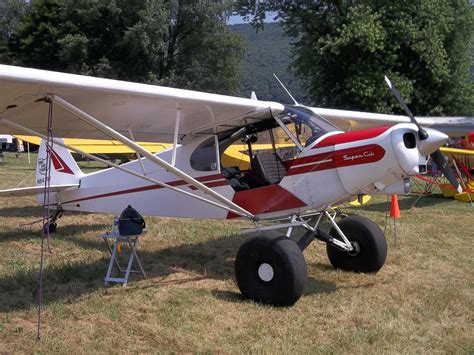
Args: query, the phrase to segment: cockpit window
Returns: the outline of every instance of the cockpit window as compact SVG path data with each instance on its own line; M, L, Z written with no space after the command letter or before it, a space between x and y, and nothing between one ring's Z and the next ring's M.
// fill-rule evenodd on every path
M307 147L323 135L329 132L340 130L323 118L316 116L316 114L307 108L298 106L286 106L284 111L279 116L280 120L285 123L289 130L301 145L303 147Z
M283 112L276 117L259 120L219 135L219 150L221 154L219 162L222 174L229 182L236 192L279 183L285 177L288 167L286 163L298 156L303 149L328 132L339 130L324 119L314 114L311 110L297 106L287 106ZM216 159L203 159L212 156L212 150L216 148L210 142L197 148L191 158L191 164L194 169L208 170L213 169Z
M218 158L216 154L217 152L215 142L215 138L211 137L199 145L191 155L190 160L190 164L193 169L197 171L213 171L218 170Z

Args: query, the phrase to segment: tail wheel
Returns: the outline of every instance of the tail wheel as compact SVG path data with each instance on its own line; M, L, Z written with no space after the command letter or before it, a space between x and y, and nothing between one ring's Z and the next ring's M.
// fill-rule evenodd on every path
M354 247L354 250L350 252L340 250L328 243L327 246L327 255L332 265L336 268L348 271L370 273L374 273L381 269L385 262L387 255L387 244L384 234L378 225L372 221L364 217L358 216L350 216L341 220L338 225L344 234ZM331 236L337 239L341 239L334 227L330 232Z
M284 236L279 237L263 235L251 238L244 242L238 251L235 262L235 275L238 286L243 296L258 302L269 304L276 306L289 306L294 304L302 295L307 279L307 266L303 255L300 249L295 242Z
M54 222L47 222L43 227L43 234L46 235L51 235L56 233L57 229L57 224Z

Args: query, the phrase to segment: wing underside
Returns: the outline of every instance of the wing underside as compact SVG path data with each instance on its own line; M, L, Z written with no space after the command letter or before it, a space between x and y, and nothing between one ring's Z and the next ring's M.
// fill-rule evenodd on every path
M283 111L283 106L277 103L163 87L33 69L0 65L0 117L45 134L48 115L48 104L42 100L49 94L57 95L117 131L128 136L130 127L135 139L150 142L172 143L174 134L178 115L179 117L179 143L184 142L188 138L206 134L213 134L234 129L253 122L268 118ZM55 136L76 138L107 139L108 137L95 128L84 123L60 107L53 107L53 132ZM1 126L2 133L22 134L9 127Z

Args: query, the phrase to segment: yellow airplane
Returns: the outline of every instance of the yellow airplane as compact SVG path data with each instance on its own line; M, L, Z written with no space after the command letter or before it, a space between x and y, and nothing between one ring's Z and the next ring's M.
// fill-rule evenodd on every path
M65 144L72 146L90 154L101 154L109 156L128 155L135 155L135 152L120 142L112 140L80 139L69 139L64 139ZM247 145L243 143L233 144L223 153L222 164L225 167L232 167L237 166L242 170L246 170L250 169L250 159L247 152ZM145 142L136 142L143 147L153 153L157 153L164 150L171 148L172 144ZM16 138L31 144L40 145L41 139L35 136L19 135L15 135ZM260 144L255 146L254 150L264 150L272 148L271 144ZM283 143L275 145L278 148L284 148L293 146L293 144Z
M457 200L464 202L474 202L474 180L470 170L474 165L474 150L445 147L439 149L445 154L451 157L460 176L462 186L464 191L460 194L450 186L452 185L444 184L440 185L440 188L444 197L453 197Z

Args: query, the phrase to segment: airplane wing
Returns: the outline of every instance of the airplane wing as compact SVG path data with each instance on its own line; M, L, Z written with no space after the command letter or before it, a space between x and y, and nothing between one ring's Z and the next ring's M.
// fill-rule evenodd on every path
M65 138L64 143L90 154L131 154L136 152L134 151L120 142L113 140L102 140ZM172 145L152 142L137 142L139 145L153 153L156 153L172 147ZM15 137L31 144L40 145L41 141L41 138L36 136L20 135L15 135Z
M353 111L320 108L312 107L311 110L317 114L322 116L329 121L344 131L353 131L391 124L404 123L410 123L409 117L400 115L394 115ZM422 126L429 127L439 130L449 135L460 136L465 135L470 132L474 131L474 117L415 117Z
M0 197L11 197L30 196L34 195L43 194L44 190L44 186L35 186L33 187L28 187L12 189L0 190ZM51 185L48 192L57 192L73 188L77 188L80 184L67 184L63 185Z
M474 150L463 149L446 147L441 147L440 149L443 153L451 155L455 154L457 155L474 156Z
M190 137L230 130L257 121L268 118L283 111L283 105L277 103L149 85L19 67L0 65L0 131L9 134L22 134L15 129L1 125L1 118L6 119L46 135L48 104L40 100L48 94L55 94L99 120L111 128L127 136L129 127L137 141L172 143L174 134L177 111L180 110L179 143ZM53 109L53 134L58 137L71 138L106 139L109 138L93 127L84 123L65 110L57 107Z

